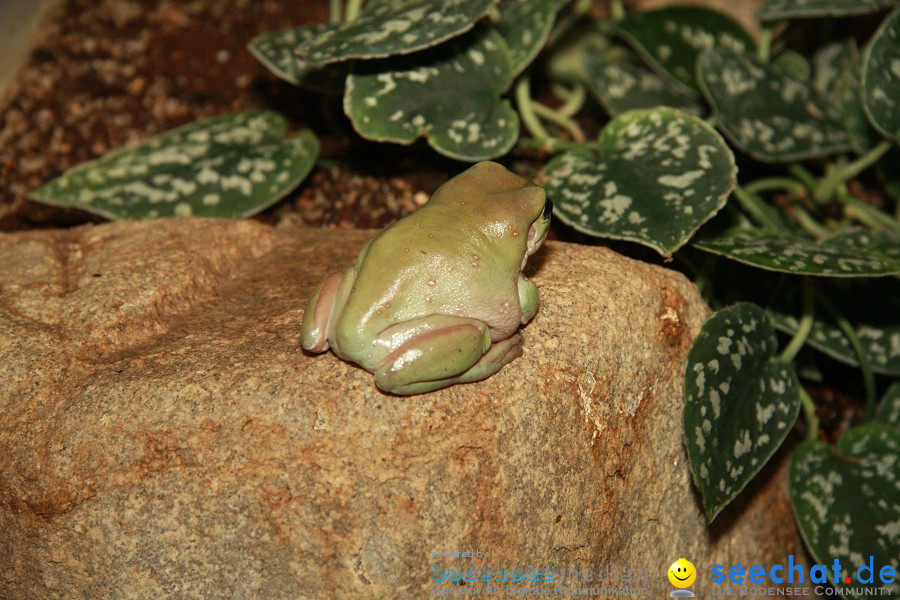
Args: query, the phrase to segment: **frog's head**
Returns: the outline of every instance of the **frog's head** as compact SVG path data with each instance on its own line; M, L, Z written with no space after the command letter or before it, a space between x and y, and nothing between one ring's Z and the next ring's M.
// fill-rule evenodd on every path
M523 261L540 247L547 235L551 219L552 205L543 188L511 172L498 163L483 160L440 186L428 203L452 207L460 221L469 220L468 225L480 230L489 237L499 238L500 242L521 252L523 234L525 248ZM464 206L466 210L458 210Z

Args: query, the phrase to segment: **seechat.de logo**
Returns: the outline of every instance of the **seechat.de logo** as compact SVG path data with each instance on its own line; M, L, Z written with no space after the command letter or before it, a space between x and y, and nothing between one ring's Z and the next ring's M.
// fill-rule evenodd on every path
M719 563L711 568L712 584L765 584L769 583L780 584L831 584L835 586L848 585L889 585L895 582L897 574L893 565L876 565L873 556L854 569L852 565L842 578L842 565L836 557L831 565L814 564L808 570L801 564L795 562L793 555L788 555L786 564L777 564L765 566L757 564L746 567L740 564L734 564L727 568Z

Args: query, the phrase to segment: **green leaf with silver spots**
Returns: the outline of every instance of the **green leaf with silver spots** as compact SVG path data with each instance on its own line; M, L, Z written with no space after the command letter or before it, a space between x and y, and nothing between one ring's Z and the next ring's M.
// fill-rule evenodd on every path
M900 382L894 382L885 393L881 400L877 411L874 417L875 421L891 425L900 428Z
M768 0L757 11L757 17L762 21L771 21L801 18L830 17L864 14L878 11L885 7L896 4L898 0Z
M75 207L112 219L139 219L169 216L204 216L237 217L252 215L277 201L302 181L313 167L318 153L318 141L312 133L304 132L294 137L285 138L286 120L274 112L250 110L188 124L147 140L131 148L118 151L75 167L31 194L33 200L57 206Z
M737 23L721 13L699 7L682 6L666 8L654 11L630 13L616 24L616 32L628 42L654 70L681 86L683 92L696 94L698 87L695 74L695 65L699 53L714 47L724 47L739 53L747 52L754 48L754 43L745 30Z
M387 61L359 63L348 79L344 99L344 109L357 132L368 139L408 144L420 137L426 137L429 144L441 154L462 160L475 161L504 155L514 144L520 131L518 117L508 101L500 98L512 82L508 51L504 40L495 30L476 32L432 50Z
M850 38L822 46L814 55L814 72L813 85L819 91L833 98L839 107L842 122L850 140L851 145L856 152L863 153L877 142L879 137L869 123L863 108L860 92L861 82L861 56L853 39Z
M472 29L478 20L488 12L497 0L448 0L438 3L428 0L384 0L368 3L354 21L327 25L318 36L299 42L295 49L296 55L305 62L320 65L351 59L370 59L409 54L441 44Z
M836 104L826 95L818 91L810 82L792 78L773 65L761 62L753 57L721 48L706 51L699 59L698 72L702 90L718 118L719 129L740 149L752 157L763 162L784 162L826 156L849 149L849 139Z
M544 46L550 34L557 13L561 6L558 0L501 0L499 7L501 17L497 25L498 31L504 36L510 51L514 76L520 74L534 59Z
M900 377L900 282L895 278L883 278L878 280L858 281L836 280L820 284L820 293L830 301L851 325L874 372ZM859 366L858 357L850 342L831 314L817 309L807 344L837 360L853 366ZM799 326L800 305L795 293L780 293L768 310L777 328L791 335L795 334Z
M845 591L842 595L845 600L871 598L865 593L884 586L880 596L893 598L900 590L898 583L882 584L878 575L883 565L893 566L895 574L900 568L898 549L900 544L900 430L893 426L881 423L871 423L848 430L833 450L827 443L817 440L806 441L796 448L792 457L789 478L789 494L800 531L815 563L830 565L837 558L841 567L838 580ZM875 572L861 574L873 577L874 583L860 584L858 568L864 565ZM852 583L842 584L848 577Z
M327 23L261 34L248 45L248 51L270 71L282 79L292 84L323 92L332 93L341 91L351 63L345 63L320 67L316 67L300 61L295 52L296 47L313 39L331 28Z
M860 94L861 82L862 59L860 56L852 65L842 72L831 91L832 96L840 107L843 123L849 137L853 150L861 154L878 143L882 139L871 124L864 109L863 100Z
M855 41L852 37L827 44L817 49L813 57L813 85L821 92L826 93L830 91L841 74L855 62L859 55Z
M588 89L611 117L633 109L652 108L659 106L674 108L695 116L700 116L703 111L702 105L695 97L685 94L644 66L628 60L616 61L609 61L600 57L588 56L585 65Z
M900 9L894 11L887 17L869 42L863 57L862 74L863 104L872 125L883 135L896 142L900 142Z
M653 248L668 257L684 244L700 226L722 208L735 184L736 170L732 153L718 134L703 121L672 109L660 108L651 110L634 110L616 117L602 130L596 146L585 144L583 149L560 154L549 163L545 170L548 180L545 187L555 203L555 216L576 229L594 236L634 241Z
M754 304L743 302L715 313L703 325L689 352L685 373L684 436L694 480L703 496L708 521L712 521L737 495L762 468L781 445L795 422L799 409L799 383L792 367L778 363L775 357L778 348L775 333L764 311Z
M900 263L878 252L859 250L845 245L818 243L784 234L758 230L737 229L713 238L709 238L695 242L693 246L707 252L724 256L743 263L767 270L799 274L835 277L875 277L900 273Z
M833 234L823 240L823 243L842 246L869 253L874 253L896 261L900 261L900 233L881 230L869 230L855 229Z

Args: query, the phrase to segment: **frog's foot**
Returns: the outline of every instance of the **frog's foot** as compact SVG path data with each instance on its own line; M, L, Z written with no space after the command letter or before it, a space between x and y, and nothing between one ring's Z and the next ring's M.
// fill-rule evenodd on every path
M521 335L515 333L513 336L490 345L489 349L473 364L458 374L452 376L427 380L411 381L394 387L388 391L400 395L407 395L428 392L458 383L474 382L485 378L495 373L507 363L522 355L522 349L523 343ZM376 371L376 383L378 383L378 377ZM379 387L385 388L379 382Z
M330 320L333 314L336 297L342 278L342 273L335 273L330 275L314 289L304 313L301 329L301 346L308 351L318 353L329 350L328 332Z
M497 372L506 364L523 355L523 340L521 335L517 333L509 338L494 343L491 347L474 366L460 376L456 382L460 383L477 381L485 378Z

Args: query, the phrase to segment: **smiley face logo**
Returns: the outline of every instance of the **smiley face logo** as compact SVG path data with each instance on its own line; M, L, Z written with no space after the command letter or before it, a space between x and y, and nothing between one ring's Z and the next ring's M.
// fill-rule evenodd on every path
M684 558L680 558L670 566L667 573L670 582L677 588L686 588L692 585L696 578L696 570L693 564Z

